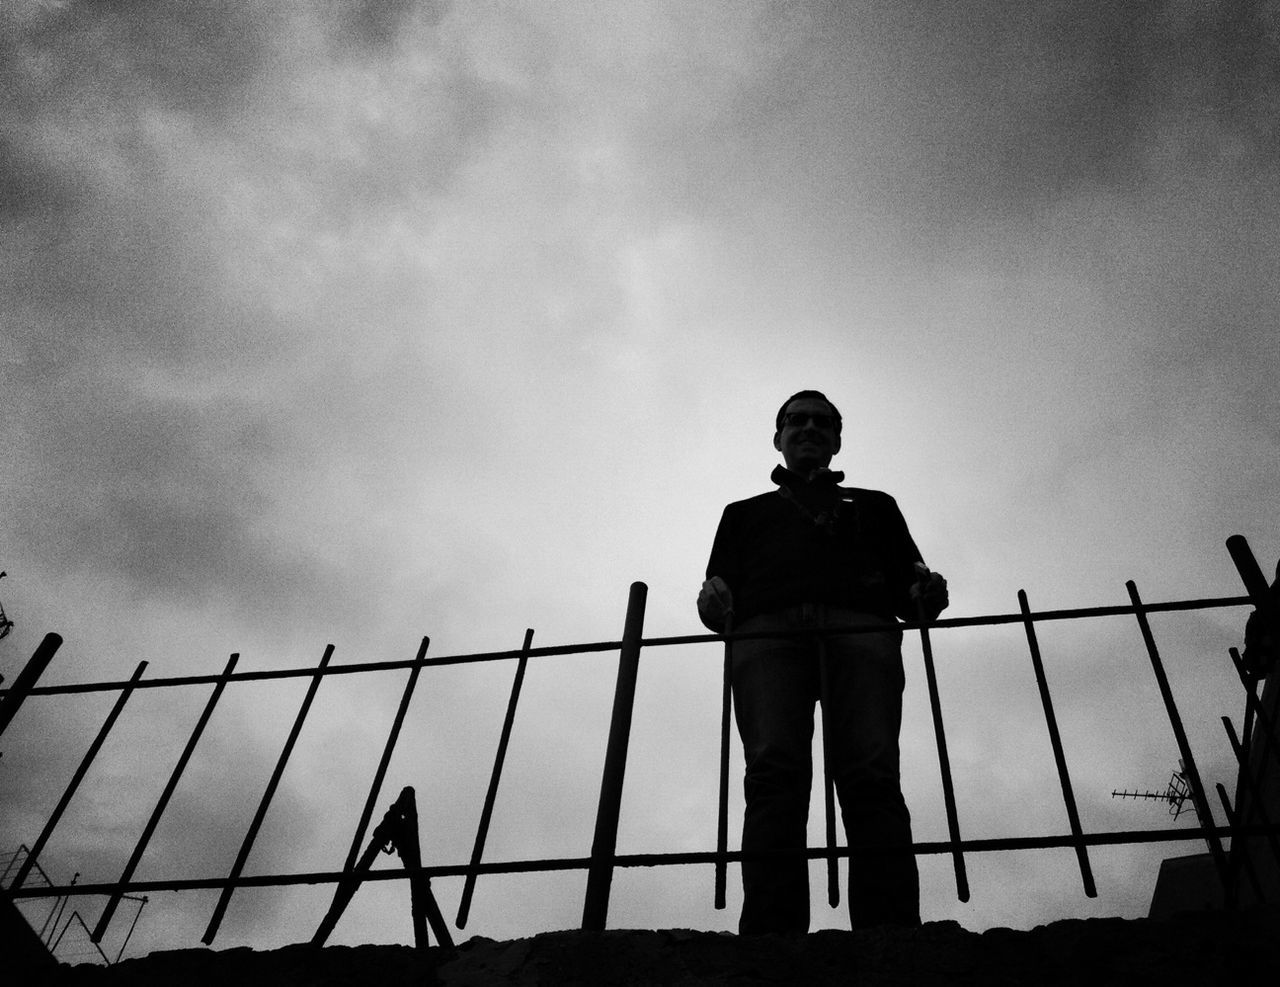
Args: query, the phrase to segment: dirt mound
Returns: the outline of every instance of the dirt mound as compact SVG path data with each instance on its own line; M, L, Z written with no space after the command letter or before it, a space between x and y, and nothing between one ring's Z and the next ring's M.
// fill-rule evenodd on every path
M192 987L268 987L427 984L490 987L517 985L729 985L852 984L869 985L1090 984L1223 984L1244 982L1251 971L1273 967L1280 936L1280 909L1272 907L1245 912L1184 915L1162 921L1110 919L1066 920L1027 931L995 929L973 934L953 922L929 923L918 929L882 929L858 932L821 931L802 937L754 937L683 930L581 932L562 931L504 943L473 937L450 956L435 948L421 953L407 946L309 947L301 944L270 951L194 949L156 953L108 968L82 966L63 970L49 984L82 987L147 987L176 984Z

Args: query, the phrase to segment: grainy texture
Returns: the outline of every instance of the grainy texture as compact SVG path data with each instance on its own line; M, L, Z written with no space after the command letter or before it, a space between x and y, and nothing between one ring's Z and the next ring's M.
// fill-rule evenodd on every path
M456 985L460 987L663 985L905 985L1045 985L1218 984L1243 983L1252 971L1273 967L1275 944L1280 941L1280 909L1271 907L1238 913L1199 913L1162 921L1110 919L1067 920L1025 931L994 929L975 934L952 922L930 923L915 930L883 929L860 932L823 931L802 937L742 937L684 930L580 932L560 931L505 943L473 937L450 958L434 948L421 955L408 946L329 947L316 951L302 944L265 952L196 949L162 952L107 968L82 966L63 970L54 987L158 987L164 985L235 987L314 985Z

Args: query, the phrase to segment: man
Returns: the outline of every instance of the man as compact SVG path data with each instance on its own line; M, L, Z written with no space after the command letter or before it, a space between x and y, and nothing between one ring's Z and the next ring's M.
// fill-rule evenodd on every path
M849 905L852 925L919 924L919 892L908 810L901 794L898 745L904 679L897 619L934 619L948 604L946 580L927 570L893 498L878 491L839 487L843 474L827 468L841 445L841 416L820 391L801 391L787 400L777 412L774 445L785 461L770 476L778 489L725 507L697 604L702 623L719 633L732 613L735 633L784 632L786 636L734 642L731 668L733 700L746 760L743 851L801 849L806 846L815 702L822 701L826 753L849 845L870 844L883 849L850 858ZM808 932L809 923L808 861L798 857L743 862L744 903L738 930L743 934ZM819 635L820 628L873 627L871 632Z

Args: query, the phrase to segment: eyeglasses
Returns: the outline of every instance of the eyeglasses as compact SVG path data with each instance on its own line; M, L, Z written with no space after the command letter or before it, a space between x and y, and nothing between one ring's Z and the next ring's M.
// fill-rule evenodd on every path
M802 412L793 412L782 415L782 427L802 427L811 420L818 429L832 429L835 425L835 416L824 414L814 414Z

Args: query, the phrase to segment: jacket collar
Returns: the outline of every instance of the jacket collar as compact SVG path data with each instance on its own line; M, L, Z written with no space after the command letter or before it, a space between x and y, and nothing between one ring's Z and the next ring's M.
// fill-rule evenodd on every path
M788 469L782 465L778 465L773 469L770 479L777 485L793 492L809 489L814 491L825 488L835 488L845 479L844 472L825 469L816 470L806 478Z

